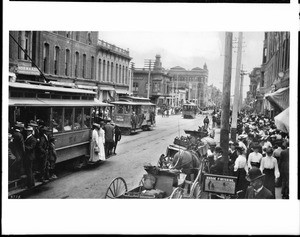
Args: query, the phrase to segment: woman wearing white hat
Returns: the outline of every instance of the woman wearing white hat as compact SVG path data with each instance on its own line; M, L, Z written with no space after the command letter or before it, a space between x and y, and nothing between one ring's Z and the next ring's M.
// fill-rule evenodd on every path
M93 126L92 136L90 158L90 162L96 162L100 160L100 155L99 157L100 152L99 141L99 137L98 133L100 128L100 125L96 123L94 123Z

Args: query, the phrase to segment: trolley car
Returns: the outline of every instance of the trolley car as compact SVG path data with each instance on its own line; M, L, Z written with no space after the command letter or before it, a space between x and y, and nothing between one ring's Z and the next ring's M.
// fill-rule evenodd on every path
M56 139L55 146L56 144L57 159L56 163L72 160L73 165L78 165L88 161L90 154L91 125L94 121L97 110L110 110L113 105L100 102L95 97L96 92L82 89L61 87L44 84L13 82L9 82L9 127L13 127L16 121L24 123L25 127L31 121L43 120L45 126L50 127L51 135Z
M126 134L130 134L138 129L148 130L155 125L155 117L156 105L150 102L150 99L139 97L132 97L128 96L126 97L122 97L117 101L111 102L115 107L113 118L114 122L119 126L122 132Z
M195 118L197 114L197 110L198 108L196 104L192 103L186 103L188 104L183 104L182 108L183 118L190 118L194 119Z

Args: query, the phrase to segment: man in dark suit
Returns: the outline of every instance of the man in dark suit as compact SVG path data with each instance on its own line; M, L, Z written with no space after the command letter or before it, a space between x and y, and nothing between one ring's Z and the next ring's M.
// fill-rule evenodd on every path
M224 161L222 157L223 153L223 151L221 147L216 147L215 150L215 156L216 158L214 163L210 168L210 170L212 174L223 175Z
M254 167L250 170L249 171L248 176L245 178L250 182L250 186L247 188L245 196L245 199L273 199L275 198L271 192L271 191L264 187L263 184L265 174L262 174L261 170L259 168L255 167Z
M235 161L238 156L236 148L240 146L239 145L238 142L230 142L230 145L231 151L229 155L229 163L228 161L229 171L232 176L233 174L233 173Z
M47 133L49 130L49 128L44 126L45 127L41 127L40 132L40 140L38 144L38 148L37 150L39 162L39 168L40 174L39 181L44 182L45 180L49 180L49 167L48 163L49 153L49 139L47 135Z
M22 134L23 133L24 125L23 123L17 122L14 127L14 130L12 136L12 141L13 139L11 150L13 154L16 158L16 161L13 168L10 170L13 174L12 176L15 178L19 178L19 176L24 174L24 153L25 149L24 144L24 138Z
M104 125L103 129L105 132L105 154L106 158L109 158L110 154L111 155L114 144L114 132L115 132L113 124L112 126L109 119L106 125Z
M279 167L280 171L280 175L282 178L282 191L281 191L283 200L284 199L289 199L289 143L287 142L286 144L287 148L280 152L280 162Z
M116 155L116 148L118 143L121 139L121 132L120 128L116 125L114 123L115 133L115 137L113 149L113 154Z
M28 188L32 188L35 184L32 168L33 161L35 158L35 153L36 143L37 143L36 139L33 135L33 128L29 126L25 130L27 135L24 144L25 142L25 151L24 160L25 170L27 178L27 186Z

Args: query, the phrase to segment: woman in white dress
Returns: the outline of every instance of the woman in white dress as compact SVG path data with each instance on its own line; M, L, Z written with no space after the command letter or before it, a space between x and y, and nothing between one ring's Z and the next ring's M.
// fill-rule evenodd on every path
M90 162L96 162L100 160L100 150L99 141L99 137L98 132L99 134L100 125L96 123L93 124L92 138L91 145L91 149Z
M105 141L105 131L103 129L104 124L102 121L100 124L100 129L98 130L99 144L100 151L99 154L99 159L103 161L106 160L105 155L105 151L104 147Z

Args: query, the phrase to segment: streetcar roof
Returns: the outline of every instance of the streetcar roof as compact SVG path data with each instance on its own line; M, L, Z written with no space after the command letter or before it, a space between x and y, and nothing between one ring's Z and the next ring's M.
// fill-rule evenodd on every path
M124 105L145 105L154 106L156 105L150 102L135 102L123 100L119 101L110 102L111 104Z
M10 98L9 101L9 106L22 106L43 107L56 107L60 106L65 107L84 107L105 106L113 106L113 105L106 103L104 103L96 99L92 100L65 100L67 99L62 100L54 99L34 98Z
M69 88L53 86L37 85L24 83L14 82L10 82L9 85L11 87L23 89L27 89L42 90L47 91L66 92L72 93L91 94L95 94L97 93L91 90L81 89L73 88Z

